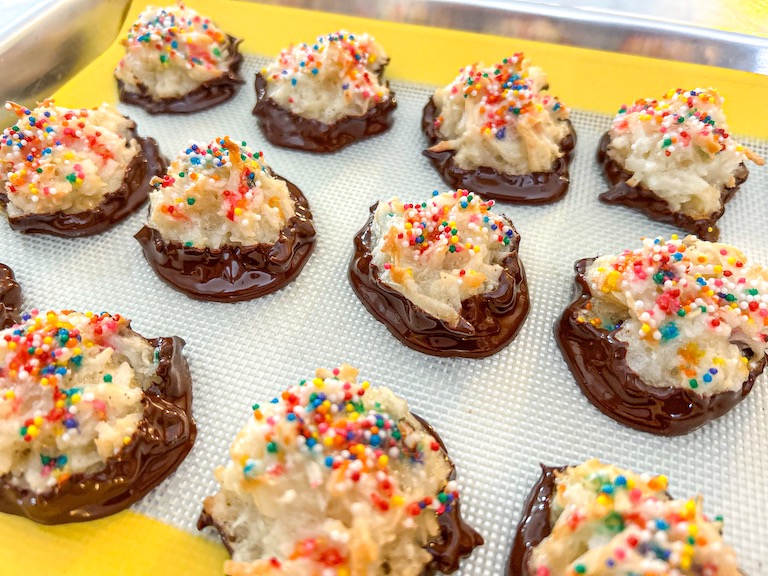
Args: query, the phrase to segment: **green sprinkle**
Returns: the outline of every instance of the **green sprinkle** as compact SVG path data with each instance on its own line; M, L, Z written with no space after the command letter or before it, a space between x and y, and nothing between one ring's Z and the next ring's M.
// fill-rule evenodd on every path
M72 173L68 175L67 174L66 178L70 183L74 183L76 181L77 177L75 173Z
M104 382L111 383L112 381L112 375L108 374L106 374L103 378Z
M451 245L448 249L450 253L454 253L456 250L455 246Z
M168 60L168 56L164 54L163 54L159 56L159 58L161 63L166 63Z
M194 206L196 199L192 197L188 197L186 201L188 205L192 206L193 204Z
M261 406L257 403L252 405L252 410L254 411L259 409L260 407Z
M581 564L577 564L574 568L575 572L578 574L585 574L587 570L585 565Z
M275 442L271 442L267 444L267 451L270 453L275 453L278 451L278 447L276 443Z
M684 317L686 314L685 310L681 308L677 311L677 315L681 317Z
M212 52L215 56L220 57L221 55L221 53L219 49L218 48L214 48L212 51Z
M178 175L181 178L185 177L185 172L181 171L183 172L179 172Z
M698 387L699 385L696 379L690 379L689 382L690 387L693 389L699 388Z
M183 244L187 247L191 247L193 246L193 242L192 241L188 241Z

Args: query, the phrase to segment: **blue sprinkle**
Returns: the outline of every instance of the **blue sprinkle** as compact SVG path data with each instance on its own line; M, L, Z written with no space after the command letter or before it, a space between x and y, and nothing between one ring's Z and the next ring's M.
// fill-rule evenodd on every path
M709 373L705 374L704 374L702 378L704 382L709 383L711 383L713 378L712 377Z
M333 463L333 459L331 456L327 456L325 459L325 465L330 468L332 467Z

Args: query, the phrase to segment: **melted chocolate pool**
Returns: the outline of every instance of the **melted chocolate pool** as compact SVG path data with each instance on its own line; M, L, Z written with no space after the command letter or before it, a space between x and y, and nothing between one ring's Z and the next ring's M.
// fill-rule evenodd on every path
M424 568L420 576L432 576L438 571L447 574L455 572L459 567L460 560L469 556L474 549L484 543L483 537L463 520L460 511L460 503L457 499L449 510L437 517L440 529L440 539L429 543L425 548L433 558ZM235 538L227 533L223 526L219 525L207 512L203 511L198 520L197 526L200 531L209 526L216 529L230 555L234 553L233 542ZM456 476L455 466L448 456L444 442L430 424L416 414L411 414L438 443L445 454L446 459L450 465L450 470L448 481L454 480Z
M468 170L459 167L455 161L456 150L436 151L424 150L423 154L429 159L444 181L453 189L466 189L479 194L484 197L506 202L532 204L550 203L562 198L569 188L569 166L575 145L575 130L568 119L569 134L561 141L560 146L563 156L555 160L551 171L514 175L499 172L489 166ZM422 129L431 147L444 140L434 123L439 114L431 97L424 109L422 119Z
M4 329L11 326L19 321L19 313L22 301L22 293L20 285L16 282L14 274L10 267L0 263L0 329Z
M518 255L518 249L520 238L516 231L510 244L512 251L502 263L503 268L497 289L481 295L473 296L463 302L459 323L452 326L430 315L394 289L381 282L378 269L372 262L371 228L377 203L371 207L368 221L355 237L355 252L349 266L349 277L353 290L371 314L385 325L395 337L410 348L430 355L481 358L494 354L511 342L517 334L529 311L529 295L524 271ZM515 229L510 221L509 226Z
M738 391L724 392L706 397L682 388L662 388L646 385L626 363L627 345L616 337L616 332L598 328L587 322L578 322L577 319L592 295L584 273L593 259L586 259L576 262L575 292L574 299L555 326L555 335L563 355L583 393L600 411L617 421L632 428L657 435L672 436L686 434L695 430L709 421L724 415L747 396L766 365L767 356L755 362L746 381Z
M639 211L655 220L674 225L708 241L717 241L719 237L719 230L715 223L723 215L726 203L731 199L742 183L746 181L749 171L742 162L734 175L736 180L735 186L724 188L721 193L721 208L706 218L694 218L680 212L672 212L667 202L658 196L651 190L642 185L632 187L626 183L633 175L608 156L607 152L611 137L607 132L600 140L597 155L597 161L602 166L605 178L611 186L609 190L600 194L599 199L606 204L622 205Z
M259 126L268 140L278 146L320 153L334 152L358 140L385 132L393 123L393 113L397 105L395 94L392 90L388 99L373 106L363 115L346 117L332 124L326 124L317 120L304 118L284 108L267 95L267 81L259 72L255 79L256 97L257 101L252 113L258 118Z
M140 150L133 158L126 169L124 179L120 187L105 196L101 203L92 210L73 214L58 212L42 214L32 214L16 217L8 217L11 229L26 233L43 233L63 237L80 237L98 234L112 227L130 215L148 200L150 187L149 181L155 176L164 174L168 163L160 153L156 140L149 138L137 137L134 126L130 138L134 138L139 142ZM0 205L8 204L8 198L4 191L0 191Z
M249 300L271 293L281 288L296 278L306 263L313 250L315 242L315 231L307 200L296 186L280 177L274 176L286 182L291 197L295 203L295 216L291 218L280 232L278 240L273 244L261 244L250 246L226 245L218 249L187 247L179 243L165 241L157 230L144 226L135 236L141 245L146 259L162 280L193 298L207 301L230 302Z
M156 373L156 382L145 393L143 418L130 443L115 456L107 460L105 468L99 472L90 474L75 474L48 492L38 494L13 484L9 475L0 477L0 511L26 517L43 524L56 524L92 520L119 512L142 498L175 470L191 449L196 435L196 426L191 413L192 392L189 368L182 354L184 341L177 337L163 337L147 341L155 348L159 363Z
M239 86L244 83L239 73L243 58L239 51L238 46L241 41L231 36L228 36L230 47L233 53L233 58L227 71L217 78L205 82L190 92L180 97L155 99L149 94L146 86L139 85L139 92L131 92L126 90L123 82L118 79L118 88L120 100L125 103L142 107L151 114L183 114L203 110L227 101L235 95Z

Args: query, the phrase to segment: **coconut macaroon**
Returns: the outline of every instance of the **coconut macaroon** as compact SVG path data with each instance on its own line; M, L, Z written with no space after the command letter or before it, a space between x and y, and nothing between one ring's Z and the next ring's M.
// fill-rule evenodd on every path
M764 160L748 148L740 144L729 135L725 114L722 109L724 98L715 90L698 88L693 90L671 90L661 99L639 99L629 106L622 106L600 144L598 159L612 188L599 197L603 202L626 205L639 210L654 219L674 224L707 240L717 240L718 231L714 224L723 214L725 204L748 175L747 160L763 166Z
M153 179L149 215L145 228L137 236L148 260L158 274L170 284L194 297L227 301L248 299L274 291L295 277L304 265L314 245L314 231L307 202L299 189L274 173L263 162L263 153L253 153L244 142L238 143L226 136L217 138L208 144L191 144L171 164L165 176Z
M357 370L346 365L333 370L319 369L316 376L288 388L270 403L253 405L254 413L232 443L228 464L215 470L220 492L206 499L198 527L215 526L233 557L223 568L228 576L259 574L353 574L418 576L434 573L436 569L449 573L458 569L459 561L483 542L480 536L461 520L454 468L437 434L424 421L410 413L406 402L386 388L371 387L368 381L357 383Z
M544 467L544 474L531 493L523 519L520 524L508 567L509 576L576 576L582 574L624 575L633 574L673 574L681 576L708 574L723 576L741 576L734 550L722 541L722 519L711 520L704 514L701 497L674 500L667 491L668 481L665 476L640 475L594 459L580 465L556 469ZM544 528L534 536L533 526Z
M0 332L0 483L3 487L0 510L27 516L44 524L85 520L111 514L132 504L174 470L192 446L194 425L189 413L191 395L188 369L180 353L184 341L171 339L149 341L130 329L129 321L118 315L83 313L68 311L42 313L35 310L22 316L21 322Z
M353 287L367 308L407 345L428 353L442 355L490 355L510 342L527 314L528 300L524 274L517 255L519 236L509 220L492 212L493 203L465 190L440 194L436 190L429 201L419 203L403 202L397 197L374 206L369 221L356 238L357 251L349 269Z
M645 239L641 248L577 263L577 279L581 292L562 318L559 331L560 344L583 389L597 406L625 424L661 433L682 433L726 412L746 395L765 365L768 348L768 271L759 265L749 265L746 256L734 247L705 241L689 236L681 240L674 236L671 240ZM614 356L616 366L594 362L592 367L580 365L576 349L592 337L622 350ZM620 381L608 384L598 372L612 372ZM624 389L615 391L623 401L604 391L616 383ZM648 398L643 406L632 406L635 395ZM659 414L650 414L653 402L658 402Z
M127 52L115 69L121 101L141 106L151 113L184 113L205 109L227 100L234 95L239 84L243 83L238 73L243 58L238 51L238 41L220 30L212 20L179 2L175 5L162 8L151 6L143 11L121 42Z
M257 102L254 112L266 137L274 144L318 152L331 152L361 138L382 132L390 127L392 113L396 106L395 96L383 79L384 70L389 60L382 46L367 34L355 35L343 30L320 37L312 44L300 44L281 51L277 59L263 69L256 77Z
M107 104L94 109L70 109L55 106L53 99L48 99L32 109L10 102L5 105L18 116L15 124L3 131L0 137L0 202L5 206L12 228L25 232L41 232L64 236L82 236L100 232L114 225L135 210L147 199L150 178L164 170L165 165L154 140L137 137L135 123Z
M491 67L475 64L462 68L454 81L435 92L424 110L422 126L430 144L425 153L446 182L453 187L469 189L489 197L507 201L535 203L555 201L564 195L568 187L568 164L575 142L568 111L554 96L542 91L547 86L547 78L542 69L531 65L521 52Z

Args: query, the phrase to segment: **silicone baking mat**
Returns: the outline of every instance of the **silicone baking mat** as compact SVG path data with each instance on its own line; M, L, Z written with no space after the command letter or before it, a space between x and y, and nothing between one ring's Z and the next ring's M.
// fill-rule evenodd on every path
M251 403L270 399L283 388L314 373L315 367L350 363L375 385L389 385L440 432L456 465L466 517L485 537L485 544L464 562L460 575L501 574L526 494L539 474L538 463L565 464L596 457L634 470L668 474L673 495L704 494L706 511L725 516L725 539L737 549L742 567L752 576L766 573L768 565L768 380L761 375L750 397L723 418L684 438L659 438L625 428L599 413L580 393L555 344L551 327L571 298L574 260L638 245L642 236L671 235L675 230L626 209L604 206L596 196L606 188L593 157L599 138L609 124L609 115L572 110L578 140L568 195L553 206L522 207L499 203L497 210L511 217L522 237L521 254L531 291L532 311L516 340L498 354L483 360L433 358L405 348L365 310L352 291L346 277L354 233L364 224L372 202L395 195L412 200L426 199L434 189L447 189L420 153L426 143L419 129L422 108L435 86L392 81L399 103L393 130L327 157L275 148L263 139L250 112L255 100L251 79L268 59L248 55L242 70L248 81L233 101L212 110L185 116L151 116L132 106L118 106L137 122L140 134L156 137L165 155L173 156L192 139L205 142L227 134L264 153L267 164L300 187L309 200L318 234L315 253L298 279L280 292L254 301L235 304L204 303L191 300L162 283L147 265L133 236L143 224L144 209L111 231L93 238L72 240L17 234L0 218L0 261L12 266L24 290L26 307L116 311L132 319L134 328L148 337L173 334L185 337L194 383L194 411L199 431L195 447L177 472L132 509L142 515L127 513L86 526L41 527L6 515L0 516L0 561L4 574L51 573L48 555L30 554L38 545L66 560L56 574L154 574L161 567L186 574L220 574L223 547L193 536L202 498L216 490L212 469L225 461L229 443L249 416ZM768 169L755 168L720 220L721 239L743 249L751 261L768 264L766 192L768 188ZM514 50L515 42L506 39L503 50L486 56L487 63ZM768 141L742 139L768 158ZM549 73L555 95L561 80ZM28 542L25 546L10 545L11 536ZM147 520L146 515L178 530Z

